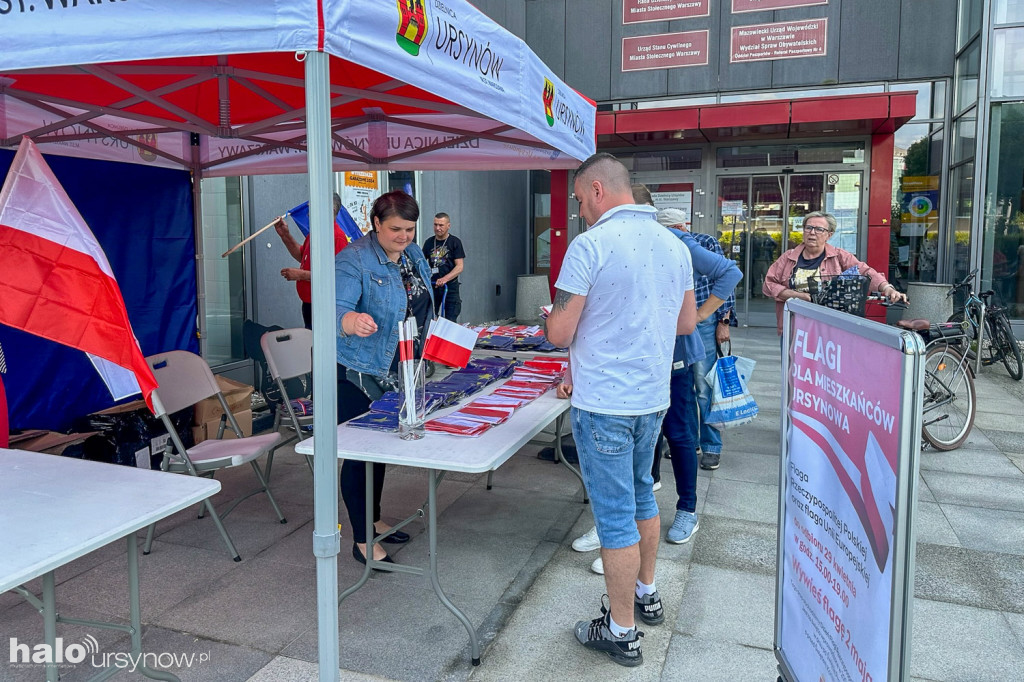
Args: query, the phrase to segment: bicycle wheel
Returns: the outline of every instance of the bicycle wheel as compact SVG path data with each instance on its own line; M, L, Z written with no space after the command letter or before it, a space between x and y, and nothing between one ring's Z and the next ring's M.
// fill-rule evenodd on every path
M1019 381L1024 375L1024 367L1019 344L1013 333L1007 317L1001 313L993 322L993 337L991 341L993 347L999 349L1002 361L1012 379Z
M966 439L973 425L976 409L976 396L974 382L964 357L953 348L944 344L936 344L927 349L925 366L922 435L925 440L938 450L951 450L960 446Z

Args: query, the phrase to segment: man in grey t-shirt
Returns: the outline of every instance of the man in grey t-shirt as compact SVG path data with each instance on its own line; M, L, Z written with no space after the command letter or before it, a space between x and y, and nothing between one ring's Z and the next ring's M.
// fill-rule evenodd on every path
M676 334L691 334L696 323L691 261L683 244L654 220L654 208L634 205L626 168L610 154L594 154L575 172L574 189L582 215L591 228L570 243L558 278L553 309L547 320L547 337L554 345L570 347L570 375L558 389L559 397L571 397L572 428L601 543L609 605L598 619L576 623L576 638L585 646L605 653L622 666L642 664L639 636L634 620L635 608L644 622L653 626L664 621L664 610L654 582L655 560L660 533L660 516L653 496L651 470L654 446L669 400L669 381Z

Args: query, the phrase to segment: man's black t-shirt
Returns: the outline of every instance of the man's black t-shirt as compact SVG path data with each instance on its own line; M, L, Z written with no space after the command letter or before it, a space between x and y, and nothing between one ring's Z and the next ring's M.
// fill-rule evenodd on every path
M432 236L424 242L423 251L431 268L432 274L432 281L436 281L440 277L445 276L455 268L455 259L465 259L465 254L462 242L456 237L449 233L445 239L439 240ZM456 277L450 284L458 285L460 279Z

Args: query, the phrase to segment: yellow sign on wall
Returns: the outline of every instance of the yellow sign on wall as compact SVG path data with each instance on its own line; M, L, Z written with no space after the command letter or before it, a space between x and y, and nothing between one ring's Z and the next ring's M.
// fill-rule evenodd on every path
M376 190L378 187L377 173L374 171L352 171L344 173L344 182L345 186Z

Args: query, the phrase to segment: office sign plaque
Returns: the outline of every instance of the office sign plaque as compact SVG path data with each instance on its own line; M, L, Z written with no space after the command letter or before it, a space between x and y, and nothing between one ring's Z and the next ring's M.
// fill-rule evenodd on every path
M732 0L732 14L750 12L767 11L828 4L828 0Z
M826 56L827 51L827 19L823 18L732 27L731 34L730 63Z
M628 24L709 16L711 0L623 0L623 24Z
M708 41L709 31L705 30L631 37L622 38L622 53L621 68L622 72L645 70L708 65Z

